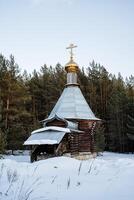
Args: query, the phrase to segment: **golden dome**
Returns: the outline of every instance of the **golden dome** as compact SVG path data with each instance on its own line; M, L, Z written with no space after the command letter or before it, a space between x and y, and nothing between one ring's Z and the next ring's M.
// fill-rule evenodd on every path
M69 44L71 45L65 49L70 49L70 61L65 65L65 69L67 73L73 73L71 72L76 73L77 73L79 69L78 64L73 61L73 49L77 47L77 46L73 44Z
M69 62L65 65L65 69L67 73L71 73L72 72L77 73L79 69L78 64L74 62L72 58L71 58Z

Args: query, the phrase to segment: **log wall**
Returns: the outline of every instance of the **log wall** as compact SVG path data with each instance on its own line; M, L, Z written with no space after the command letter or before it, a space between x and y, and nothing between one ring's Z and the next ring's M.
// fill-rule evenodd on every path
M82 133L77 133L75 132L70 134L66 134L66 137L62 141L63 145L61 145L60 150L61 151L63 150L62 146L66 147L66 151L71 153L73 155L78 154L80 152L94 152L94 142L92 134L91 135L94 121L86 120L79 120L78 123L78 129L84 132ZM56 119L50 122L47 122L47 126L53 126L66 127L66 123L63 121L61 121ZM66 142L66 146L65 144Z
M79 136L79 151L82 152L94 152L94 144L93 135L91 134L93 131L93 127L94 121L86 120L80 120L79 123L79 130L85 131L83 132L85 133L80 133Z

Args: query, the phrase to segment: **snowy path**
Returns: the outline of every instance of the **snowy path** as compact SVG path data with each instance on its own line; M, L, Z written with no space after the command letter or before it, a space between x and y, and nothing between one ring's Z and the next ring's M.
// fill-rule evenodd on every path
M85 161L80 161L70 158L65 157L53 158L47 160L36 162L32 164L25 162L20 162L23 158L23 161L27 161L30 159L27 157L22 157L22 158L14 156L10 157L11 159L0 160L0 200L34 200L38 199L49 200L71 200L75 199L80 200L90 200L88 199L97 200L134 200L134 188L133 190L134 182L134 155L127 155L111 153L104 153L104 156L99 157ZM20 161L18 163L14 160Z

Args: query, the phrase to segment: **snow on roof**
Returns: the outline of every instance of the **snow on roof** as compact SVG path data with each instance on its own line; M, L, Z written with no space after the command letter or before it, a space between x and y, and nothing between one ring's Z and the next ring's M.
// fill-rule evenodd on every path
M76 129L77 131L78 127L78 122L75 122L67 120L63 118L61 118L56 115L55 116L51 118L47 118L41 121L44 122L44 127L47 126L48 121L49 122L51 122L56 119L60 121L64 121L65 122L67 126L66 127L70 129Z
M41 132L33 134L24 142L24 145L35 145L50 144L59 144L62 139L66 133L66 132L55 131L49 130L47 131Z
M51 130L56 131L64 132L69 133L71 132L69 128L65 128L54 126L47 126L49 127L44 127L36 130L31 133L32 134L43 132L48 131L50 130L51 132Z
M56 115L59 117L67 119L81 119L96 120L101 120L97 118L96 118L94 114L87 103L79 87L77 86L67 86L63 91L60 97L55 106L51 112L48 118L48 119L52 118Z

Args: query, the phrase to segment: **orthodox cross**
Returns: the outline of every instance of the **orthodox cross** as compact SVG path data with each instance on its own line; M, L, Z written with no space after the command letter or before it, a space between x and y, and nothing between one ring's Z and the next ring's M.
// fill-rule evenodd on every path
M71 45L65 49L70 49L70 56L72 60L73 58L73 48L76 48L77 46L73 44L69 44Z

